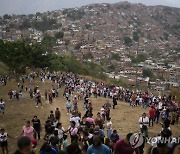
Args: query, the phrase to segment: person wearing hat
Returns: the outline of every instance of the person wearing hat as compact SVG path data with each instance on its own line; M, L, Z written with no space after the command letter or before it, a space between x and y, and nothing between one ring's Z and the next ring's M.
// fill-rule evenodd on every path
M0 131L0 145L2 150L2 154L5 154L5 152L6 150L6 154L9 154L8 153L8 137L11 138L15 138L10 136L7 134L7 131L6 133L4 128L1 128Z
M134 133L128 133L124 139L120 139L120 140L116 142L114 149L114 154L135 154L133 153L139 154L139 148L133 148L130 142L130 139L133 134Z
M95 128L97 129L94 129L93 136L93 144L89 146L87 150L87 154L111 154L111 149L110 151L109 147L104 144L103 145L101 139L99 129Z

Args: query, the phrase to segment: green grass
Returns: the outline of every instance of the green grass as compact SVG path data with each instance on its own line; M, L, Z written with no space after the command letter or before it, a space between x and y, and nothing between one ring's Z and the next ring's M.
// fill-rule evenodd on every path
M5 112L4 116L0 115L0 129L1 127L5 128L9 135L17 137L21 134L23 125L25 125L26 121L32 119L34 115L37 115L40 119L43 127L48 116L50 111L56 109L56 107L59 107L62 115L61 121L65 129L67 129L69 125L69 115L66 114L66 106L65 108L66 99L62 96L64 88L59 89L59 97L54 100L52 106L45 100L43 95L45 89L50 90L52 83L48 80L44 86L40 81L40 79L36 79L35 83L29 83L27 80L24 85L25 86L29 85L30 87L39 86L42 96L43 109L42 107L36 108L35 106L35 102L29 99L29 95L28 92L23 92L24 97L23 100L18 102L15 100L10 101L7 94L10 89L14 90L15 88L17 91L17 82L13 81L8 82L6 87L0 84L0 98L2 97L5 101L6 105ZM118 132L121 138L125 137L127 133L132 132L139 132L139 127L138 120L143 112L147 112L149 111L140 107L132 108L126 103L122 102L118 102L118 104L115 110L111 110L111 116L113 125L113 129L117 129ZM100 111L101 107L106 101L108 99L102 98L95 99L93 96L90 99L93 105L93 109L94 117L96 117L97 112ZM149 129L149 136L156 136L156 134L160 132L161 128L161 124L155 124L155 126ZM17 140L13 139L9 139L9 153L12 154L15 149L17 149L16 142ZM180 132L178 126L170 126L173 132L173 136L180 136ZM82 115L84 115L85 111L83 108L83 102L81 99L78 103L79 110L81 111ZM43 128L41 139L38 143L38 146L36 150L36 154L38 151L43 142L43 137L45 133ZM112 103L112 100L109 101Z

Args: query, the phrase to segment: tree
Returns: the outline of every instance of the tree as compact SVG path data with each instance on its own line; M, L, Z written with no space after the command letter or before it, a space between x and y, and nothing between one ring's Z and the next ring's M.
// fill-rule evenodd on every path
M33 27L38 30L43 31L54 29L59 28L57 27L62 25L58 25L55 19L50 19L45 16L43 16L42 19L42 21L33 21L32 24Z
M55 34L56 39L62 39L64 36L64 32L59 32Z
M83 59L87 59L86 60L94 58L93 57L93 56L91 52L89 52L83 55Z
M136 42L140 41L139 40L139 36L138 32L133 32L133 40Z
M119 61L120 59L119 55L115 53L112 53L111 56L111 60L115 60Z
M15 71L18 74L25 73L26 67L35 68L42 68L46 67L50 65L51 58L51 54L50 54L43 50L41 46L37 45L35 45L31 46L23 42L8 42L4 43L3 41L0 41L0 61L1 61L7 65L11 71Z
M84 17L85 12L82 10L72 10L68 12L64 12L67 13L67 17L71 19L72 20L78 20L82 19L83 15Z
M108 70L111 72L115 70L115 65L114 64L110 64L112 65L108 66Z
M138 57L131 56L132 63L138 63L143 62L147 59L147 55L142 53L138 55L136 56Z
M50 36L46 34L45 34L43 39L41 43L43 48L43 49L47 51L48 50L49 52L56 43L56 39L55 38Z
M10 70L14 70L18 73L24 73L25 71L25 69L27 65L27 59L28 61L27 57L25 57L26 54L27 56L29 52L26 50L25 49L25 44L16 43L12 43L8 42L7 43L1 42L0 47L0 60L6 64L9 68Z
M4 20L9 19L11 19L11 15L5 14L3 17Z
M85 28L87 29L91 28L91 25L89 24L85 24Z
M80 47L81 47L83 43L81 42L77 44L76 43L75 49L80 49Z
M21 29L26 29L32 26L31 25L31 24L29 20L27 19L23 21L23 23L18 27Z
M36 12L36 16L41 16L41 13L40 12Z
M153 72L149 69L147 69L149 68L143 69L143 73L142 71L143 77L153 77Z
M158 49L154 49L154 50L151 55L152 55L153 58L158 58L159 56L160 51Z
M70 44L70 40L65 40L65 45L67 50L67 46Z
M132 44L132 39L128 36L124 36L124 39L123 37L125 45L127 46L131 46Z
M175 100L177 100L177 102L180 102L180 91L179 90L175 90L175 89L171 91L171 95L174 96L175 96Z

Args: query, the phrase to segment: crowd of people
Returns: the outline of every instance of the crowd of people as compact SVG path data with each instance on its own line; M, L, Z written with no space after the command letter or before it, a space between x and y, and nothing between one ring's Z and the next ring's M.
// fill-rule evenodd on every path
M179 118L180 113L179 104L176 100L175 96L170 95L168 96L156 96L148 92L133 91L119 86L109 85L102 82L97 82L82 78L74 74L52 73L43 73L45 72L37 73L35 72L28 75L24 75L21 77L22 83L17 85L17 90L9 90L8 96L10 100L15 99L18 101L23 99L23 93L28 91L30 99L36 101L36 108L39 104L43 108L43 99L52 104L53 100L62 95L66 100L65 104L67 111L67 116L70 116L69 122L69 127L65 129L61 120L62 114L58 106L55 111L51 111L44 125L45 131L45 136L42 136L42 129L43 127L40 119L35 114L32 120L27 121L22 130L22 137L18 138L17 145L18 149L14 154L33 154L37 145L38 140L43 139L44 143L41 147L38 153L43 154L89 154L112 154L110 153L119 154L143 154L145 145L149 140L148 128L153 126L158 123L162 125L162 130L159 131L158 141L151 143L149 151L148 149L149 154L171 154L169 153L177 154L179 149L179 144L174 139L172 143L172 134L171 125L180 125ZM140 113L139 123L140 133L143 137L143 141L141 145L137 147L131 144L133 133L128 133L125 138L121 138L118 133L116 128L114 128L111 119L111 114L112 110L117 110L116 107L119 101L126 102L131 107L141 107L150 111L147 113ZM11 137L6 133L4 128L1 128L0 137L0 141L3 154L8 153L7 137ZM102 97L107 98L107 103L106 101L96 114L94 112L94 108L90 98L92 97L97 98ZM36 85L33 89L30 85L37 78L41 80L42 84L46 84L46 80L50 80L52 83L51 87L42 93L41 89ZM0 113L5 114L5 103L2 98L0 101ZM79 108L78 101L83 101L83 107L85 111L84 115ZM161 138L166 138L171 140L170 142L164 143L159 142ZM63 88L63 93L59 95L59 88ZM28 85L25 85L25 80L29 80ZM5 85L3 79L3 86L6 86L8 81L7 79Z

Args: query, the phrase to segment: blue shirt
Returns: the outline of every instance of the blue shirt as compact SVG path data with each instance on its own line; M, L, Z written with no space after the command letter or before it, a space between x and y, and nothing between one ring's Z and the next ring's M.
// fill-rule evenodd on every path
M111 153L110 149L105 145L103 143L100 147L96 148L92 145L88 147L87 153L85 154L111 154Z
M51 148L51 152L50 150L51 154L58 154L58 152L53 148ZM44 151L40 151L40 154L46 154L46 152Z
M117 142L119 139L119 135L117 134L111 134L110 138L113 142Z

